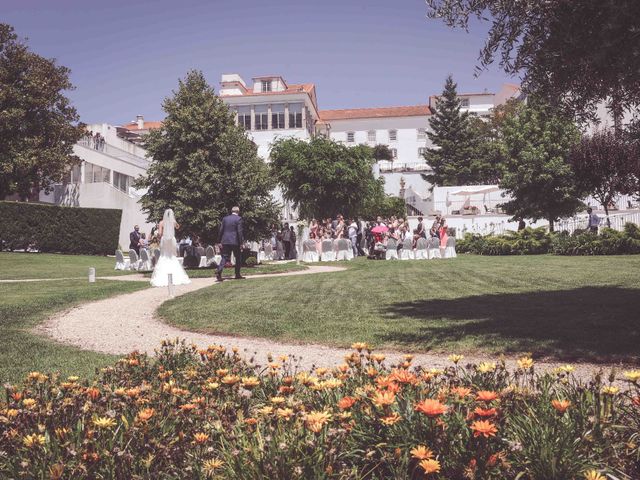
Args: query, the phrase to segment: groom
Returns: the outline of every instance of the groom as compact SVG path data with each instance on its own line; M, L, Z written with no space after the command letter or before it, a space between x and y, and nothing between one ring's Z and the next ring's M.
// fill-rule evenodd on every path
M231 211L231 215L225 216L222 221L219 234L219 243L222 244L222 258L220 263L217 268L216 277L218 282L223 282L222 274L224 267L229 260L232 252L235 258L235 279L245 279L240 274L240 270L242 261L240 247L244 243L243 234L243 221L239 214L240 210L238 206L234 206Z

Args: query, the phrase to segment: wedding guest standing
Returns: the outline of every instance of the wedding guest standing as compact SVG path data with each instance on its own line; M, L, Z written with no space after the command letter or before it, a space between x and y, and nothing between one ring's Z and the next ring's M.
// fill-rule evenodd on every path
M139 226L135 224L134 229L135 230L130 233L130 242L129 249L133 249L137 253L139 254L140 246L140 242L141 236L139 232Z
M219 235L219 242L222 246L222 259L217 269L216 276L218 282L223 281L222 274L225 265L230 259L232 252L235 258L235 279L243 279L240 272L242 260L240 246L244 243L243 230L243 221L239 214L240 210L236 205L231 209L231 214L224 217L221 224Z

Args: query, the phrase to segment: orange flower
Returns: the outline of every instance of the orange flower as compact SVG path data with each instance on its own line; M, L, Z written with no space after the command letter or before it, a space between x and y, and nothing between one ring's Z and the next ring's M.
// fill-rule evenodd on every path
M415 458L419 460L431 459L434 455L432 451L427 447L422 445L419 445L410 451L411 454L413 458Z
M451 389L451 393L461 398L463 398L471 394L471 389L466 387L464 387L458 386L460 387L455 387Z
M485 409L478 407L474 410L474 412L477 416L484 417L489 417L494 416L498 413L497 412L495 408Z
M189 403L183 405L181 405L180 408L183 412L188 412L193 410L197 408L197 406L193 404Z
M100 392L97 388L93 387L86 389L86 393L89 398L94 401L100 396Z
M636 406L640 407L640 396L637 396L633 398L632 401Z
M567 400L561 400L553 399L551 403L553 407L554 408L561 414L562 414L571 406L571 402Z
M236 375L226 375L221 379L221 383L232 386L241 381L240 377Z
M254 418L251 417L246 419L245 418L244 422L247 426L248 425L252 426L258 423L258 420Z
M338 407L342 410L347 410L351 408L356 402L357 400L356 398L347 396L348 397L343 397L338 403Z
M474 437L484 436L486 438L493 436L497 433L497 429L495 425L488 421L482 420L478 421L474 421L470 428L474 431Z
M373 397L373 403L377 406L381 408L385 406L389 406L395 402L395 393L386 391L381 391L377 390Z
M194 442L201 445L205 443L209 440L209 435L201 432L199 432L194 434Z
M145 422L155 415L155 410L152 408L146 408L140 411L139 411L137 415L137 419L142 422Z
M419 466L424 470L425 474L436 473L440 471L440 464L437 460L433 459L425 459L425 460L420 461Z
M409 384L414 385L418 383L418 380L415 374L411 373L406 370L394 370L388 378L399 383Z
M499 395L495 392L491 391L478 391L476 396L476 400L481 401L489 402L497 399Z
M415 410L425 414L429 417L436 417L443 414L447 412L448 407L437 400L431 399L426 399L416 404Z
M395 412L390 415L382 417L380 419L383 424L389 426L393 425L399 421L400 421L402 417L397 413L396 414Z

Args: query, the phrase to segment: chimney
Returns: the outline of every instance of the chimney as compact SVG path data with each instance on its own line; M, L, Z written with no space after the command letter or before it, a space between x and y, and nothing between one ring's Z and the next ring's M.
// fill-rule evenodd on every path
M144 129L144 119L143 115L137 115L136 117L136 121L137 125L140 130Z

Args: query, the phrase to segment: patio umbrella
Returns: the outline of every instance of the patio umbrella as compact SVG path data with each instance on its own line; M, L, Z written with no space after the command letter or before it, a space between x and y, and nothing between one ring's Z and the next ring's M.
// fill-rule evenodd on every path
M379 225L377 226L372 228L371 231L373 233L384 233L388 231L389 230L387 226L385 225Z

